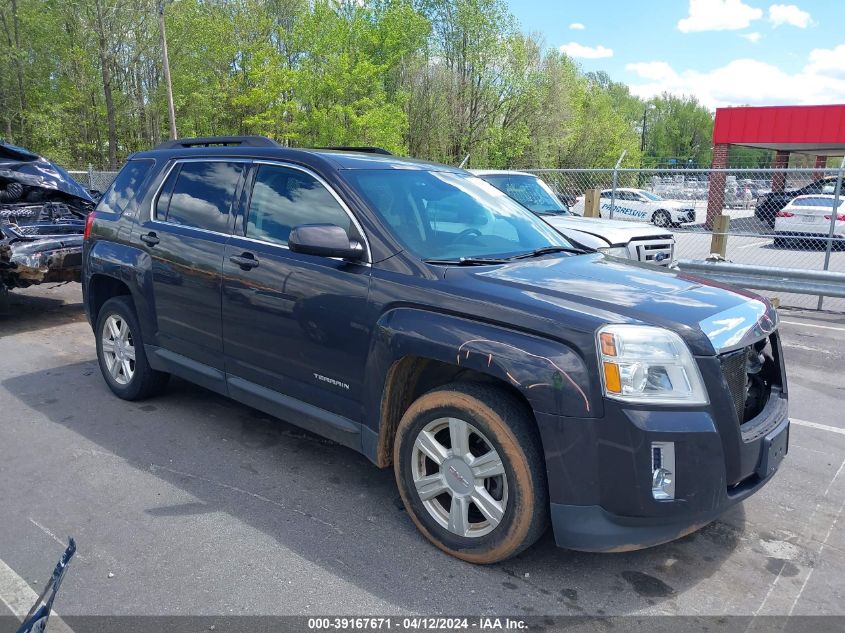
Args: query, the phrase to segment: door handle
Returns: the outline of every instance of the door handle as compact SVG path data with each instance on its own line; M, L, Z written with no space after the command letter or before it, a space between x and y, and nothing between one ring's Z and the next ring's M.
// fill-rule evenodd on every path
M229 260L233 263L237 265L243 270L249 270L259 266L259 261L250 253L246 252L239 256L234 255L229 257Z
M154 246L160 242L160 240L154 232L150 232L147 234L141 235L140 238L141 240L150 246Z

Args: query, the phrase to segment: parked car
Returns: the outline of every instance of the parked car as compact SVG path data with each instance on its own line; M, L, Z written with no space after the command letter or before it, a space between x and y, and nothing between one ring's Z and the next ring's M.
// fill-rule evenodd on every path
M784 208L791 200L798 196L821 194L834 194L837 178L836 176L828 176L814 181L803 187L789 190L764 193L758 198L755 208L755 217L773 227L777 216L777 212Z
M803 195L792 199L777 214L774 227L775 235L774 244L778 246L787 245L797 245L808 242L818 242L829 238L831 221L834 223L833 239L845 241L845 197L836 198L832 195Z
M541 217L569 239L609 255L665 266L673 262L675 242L674 236L662 229L643 226L629 222L583 217L573 214L543 180L531 173L496 170L470 170L475 174Z
M87 222L84 246L83 296L104 381L117 396L132 401L161 392L171 373L360 451L380 468L392 465L405 510L422 534L443 551L476 564L498 562L529 547L551 523L559 546L590 551L630 550L666 542L698 529L769 482L788 449L787 391L776 309L763 297L674 271L582 250L528 210L485 181L457 168L375 153L285 148L261 136L172 141L131 157Z
M79 281L81 273L82 237L86 216L95 205L91 195L63 169L46 159L20 147L0 142L0 304L9 290L46 282Z
M629 221L648 222L662 228L666 228L695 221L696 217L694 206L690 201L667 200L656 194L646 190L631 188L617 188L612 206L612 191L608 189L601 192L600 211L601 218L612 218ZM583 215L584 205L584 198L580 197L573 210L579 215Z

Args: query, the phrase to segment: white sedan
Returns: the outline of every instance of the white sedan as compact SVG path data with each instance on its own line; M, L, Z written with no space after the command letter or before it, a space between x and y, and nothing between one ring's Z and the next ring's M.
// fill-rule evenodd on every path
M695 210L692 201L683 201L667 200L656 194L642 189L628 188L617 188L615 194L615 199L611 207L611 189L603 190L600 195L600 214L602 218L610 218L613 209L612 218L622 220L648 222L660 227L678 226L683 223L694 222L696 218ZM583 215L584 209L584 197L579 197L573 208L574 212Z
M845 241L845 197L841 197L835 207L836 200L834 195L815 194L797 196L778 212L775 219L775 245L789 245L802 242L799 238L818 240L820 238L826 239L830 232L831 220L834 226L833 239ZM836 218L831 217L835 214Z

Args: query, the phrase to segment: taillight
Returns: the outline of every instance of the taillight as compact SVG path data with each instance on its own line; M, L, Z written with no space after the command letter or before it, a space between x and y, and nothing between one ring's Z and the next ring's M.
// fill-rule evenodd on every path
M794 217L794 213L790 212L782 211L777 212L777 217L787 218Z
M83 240L88 240L94 221L95 217L95 213L92 211L87 215L84 230L83 236Z
M838 215L836 218L837 221L845 221L845 214L841 215ZM830 215L826 215L823 217L827 220L830 220L832 216Z

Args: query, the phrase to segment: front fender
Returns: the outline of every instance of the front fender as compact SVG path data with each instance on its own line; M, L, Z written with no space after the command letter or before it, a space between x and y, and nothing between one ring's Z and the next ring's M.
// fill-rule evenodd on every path
M398 308L385 313L376 325L368 358L365 391L365 420L375 421L381 419L378 414L389 370L395 362L405 357L412 356L435 360L486 374L509 383L521 392L536 412L583 417L601 417L601 401L591 386L588 367L579 353L565 344L498 326L413 308Z

